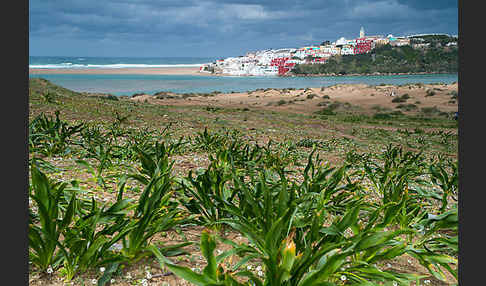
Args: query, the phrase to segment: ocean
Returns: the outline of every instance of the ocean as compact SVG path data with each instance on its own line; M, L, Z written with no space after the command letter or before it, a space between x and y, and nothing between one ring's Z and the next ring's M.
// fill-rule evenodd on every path
M203 64L213 62L219 58L184 57L113 57L58 57L36 56L29 56L29 68L112 68L146 68L169 67L197 67Z
M260 76L245 77L231 76L167 75L113 74L29 74L31 78L38 77L43 78L63 87L80 92L89 92L108 93L118 96L139 93L152 94L163 91L169 91L179 93L209 93L214 91L227 92L241 92L264 88L299 88L332 86L336 84L359 83L371 85L388 84L398 85L412 83L450 83L458 81L458 74L393 75L367 76L337 76L315 77L294 77ZM218 58L105 58L80 57L29 57L29 68L123 68L144 67L199 66L205 63L212 62Z

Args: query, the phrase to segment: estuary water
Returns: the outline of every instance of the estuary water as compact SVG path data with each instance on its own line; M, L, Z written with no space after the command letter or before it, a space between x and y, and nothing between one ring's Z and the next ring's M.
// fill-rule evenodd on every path
M363 76L338 76L316 77L289 77L267 76L241 77L190 75L168 75L92 74L29 74L31 78L38 77L46 79L56 84L74 91L108 93L118 96L123 95L132 95L136 93L153 94L162 91L169 91L179 93L209 93L214 91L227 92L242 92L265 88L300 88L323 87L339 84L366 84L371 85L390 84L399 85L411 83L444 83L448 84L458 81L458 74L397 75Z

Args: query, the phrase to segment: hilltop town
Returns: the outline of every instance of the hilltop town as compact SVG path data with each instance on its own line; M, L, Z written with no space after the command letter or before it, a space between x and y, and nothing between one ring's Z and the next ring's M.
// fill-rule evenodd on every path
M358 38L348 39L341 37L334 42L324 41L319 45L315 45L298 48L271 49L259 51L249 52L244 56L232 57L221 59L207 65L201 66L200 72L224 75L241 76L286 75L298 64L324 64L334 57L353 55L366 54L372 52L375 48L386 45L394 47L410 46L414 49L425 49L432 46L437 47L448 47L457 46L457 36L452 36L445 34L424 34L407 36L379 35L375 35L367 36L362 26Z

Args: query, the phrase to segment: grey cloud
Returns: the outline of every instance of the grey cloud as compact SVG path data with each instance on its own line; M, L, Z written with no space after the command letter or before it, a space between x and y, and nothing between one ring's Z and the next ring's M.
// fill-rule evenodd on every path
M161 53L176 52L186 53L182 47L186 47L197 54L212 52L216 56L222 54L240 53L244 49L259 49L269 47L293 47L315 43L325 40L333 41L341 36L350 37L357 36L360 27L364 25L367 33L386 34L433 32L457 33L457 1L417 1L383 0L364 1L352 0L331 1L313 0L251 1L235 0L167 1L145 0L132 1L124 0L45 1L37 0L29 0L29 32L31 51L41 54L50 39L58 45L63 45L81 49L83 41L90 44L84 44L92 48L95 42L101 47L126 43L133 47L140 47L135 42L145 43L147 47L153 47L151 51L154 55ZM134 49L132 54L137 54L140 48ZM130 51L128 46L122 52ZM52 49L63 49L57 46Z

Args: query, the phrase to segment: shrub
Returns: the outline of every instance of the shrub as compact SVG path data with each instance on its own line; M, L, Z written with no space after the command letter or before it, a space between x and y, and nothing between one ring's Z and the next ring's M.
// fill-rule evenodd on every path
M373 119L377 119L381 120L392 119L398 116L405 115L400 111L393 111L388 113L378 112L373 115Z
M401 109L408 111L413 110L414 110L418 108L415 104L400 104L395 107Z
M435 114L440 112L440 110L435 106L433 107L427 107L421 108L421 112L427 115Z
M404 115L401 111L398 110L390 112L391 115L398 116Z
M165 94L159 94L154 97L157 99L171 99L178 98L172 95L167 94L163 93Z
M340 102L336 101L332 103L331 103L328 108L331 110L335 110L341 106L342 104Z
M429 89L429 90L426 91L426 93L425 97L434 96L435 95L435 91Z
M347 116L342 120L345 122L360 122L368 119L370 118L366 115L362 115L364 114L360 115L353 115Z
M381 119L379 120L388 119L392 119L392 115L391 115L388 113L375 113L373 116L374 119Z
M218 107L206 106L206 111L212 112L216 112L222 109Z
M323 115L335 115L336 113L331 108L327 107L328 108L325 108L321 110L316 112L316 114Z
M456 99L458 94L457 91L452 91L448 94L451 95L451 99Z
M303 147L310 148L314 146L312 145L318 145L322 143L319 140L315 139L308 138L304 138L297 142L296 145L298 147Z
M377 104L375 106L374 104L371 108L372 110L381 111L386 109L386 108L381 106Z
M406 100L399 97L397 97L391 100L393 101L391 102L396 103L405 102Z
M96 97L106 100L110 100L117 101L120 99L116 96L112 95L107 95L105 96L98 96Z
M450 114L447 112L441 112L443 111L439 112L438 116L439 115L440 116L447 117L445 118L449 117Z
M326 99L330 99L330 96L328 95L323 95L323 97L321 98Z
M311 99L317 96L316 94L312 93L307 95L307 99Z

